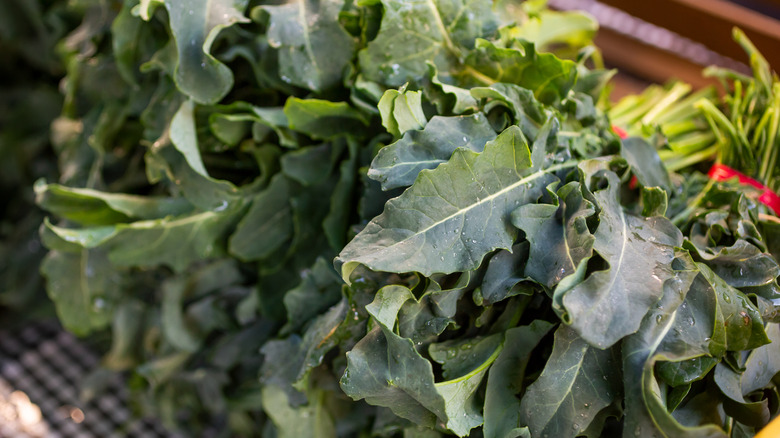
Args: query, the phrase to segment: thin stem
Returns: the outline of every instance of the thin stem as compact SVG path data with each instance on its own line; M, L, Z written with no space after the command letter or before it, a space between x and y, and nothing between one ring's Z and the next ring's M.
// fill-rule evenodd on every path
M679 170L707 160L713 159L716 155L720 147L717 143L711 147L701 151L683 157L679 159L670 159L667 161L662 154L664 151L659 152L659 155L663 161L668 171L677 171Z
M708 191L712 188L715 182L714 180L709 180L709 181L702 191L699 194L684 210L679 213L673 218L671 220L678 228L682 226L687 218L692 214L702 201L706 195Z
M651 124L656 122L656 118L691 90L691 86L687 84L678 82L674 84L664 97L655 105L642 117L641 122L644 124Z
M463 72L471 76L480 82L488 86L496 83L496 80L480 72L470 66L464 66Z

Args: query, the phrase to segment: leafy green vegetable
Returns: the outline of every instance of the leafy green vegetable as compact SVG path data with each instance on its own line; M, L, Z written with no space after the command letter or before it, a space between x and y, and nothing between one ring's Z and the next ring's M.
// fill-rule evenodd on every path
M478 114L472 116L448 117L435 116L428 123L425 129L409 132L396 142L381 149L373 160L368 176L382 183L383 190L411 186L422 169L433 169L449 160L456 149L464 148L480 153L488 141L495 139L496 135L486 118Z
M278 50L279 75L282 81L317 92L321 92L338 85L353 56L355 41L337 21L342 4L337 1L314 2L302 0L282 5L264 6L259 7L268 13L269 19L267 36L269 45ZM260 13L253 10L253 16Z
M15 0L0 8L31 21L48 53L15 77L28 97L14 118L1 109L3 158L2 187L26 186L25 202L5 201L2 234L17 220L24 235L0 246L13 288L25 282L18 263L38 264L62 325L107 352L96 375L123 373L139 415L152 414L189 437L217 431L230 436L490 437L585 436L749 436L777 414L778 232L748 191L731 182L707 182L701 174L669 174L699 160L717 133L667 142L640 125L622 142L610 129L613 120L661 125L663 134L699 135L709 121L732 134L715 112L698 113L687 86L673 86L611 109L612 122L602 106L609 77L591 43L596 23L585 14L552 12L541 2L342 0L280 2L152 0L69 2L27 11ZM61 66L63 98L50 84L37 91L25 74L42 67ZM765 103L770 75L757 57L754 103ZM37 48L8 26L0 26L0 37L15 36L13 61ZM770 110L766 119L748 117L759 140L774 132ZM0 305L22 301L3 291ZM32 209L32 194L47 218ZM50 51L59 39L60 62ZM39 162L43 169L20 172Z
M620 396L620 375L614 375L619 360L616 349L602 350L590 345L577 335L576 331L562 325L556 332L552 353L544 370L537 380L527 388L520 406L520 421L529 426L532 436L544 436L553 435L574 437L585 431L601 410L618 401Z

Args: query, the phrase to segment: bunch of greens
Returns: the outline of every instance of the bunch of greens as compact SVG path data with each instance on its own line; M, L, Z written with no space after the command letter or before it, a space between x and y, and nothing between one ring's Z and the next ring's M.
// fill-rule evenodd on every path
M678 170L703 162L715 160L758 180L775 193L780 192L780 138L777 133L780 126L780 82L769 66L766 60L741 30L735 28L733 35L736 42L742 46L749 58L753 73L752 77L731 70L713 66L704 70L704 75L718 79L726 92L721 99L712 87L692 93L689 85L677 82L664 87L650 86L640 95L626 97L609 110L609 115L616 125L626 127L631 133L649 135L658 130L665 136L666 141L659 143L659 154L671 170Z
M773 379L780 366L769 341L777 341L778 263L768 252L776 248L756 218L757 206L736 187L718 183L681 229L664 216L690 188L673 185L653 145L637 136L620 142L598 105L611 72L587 67L600 64L596 50L587 46L596 28L588 16L547 12L541 3L382 0L293 2L127 0L123 3L85 2L84 21L61 48L68 70L62 116L55 123L54 143L59 161L60 183L35 183L36 201L55 218L44 220L40 235L49 252L41 268L63 325L80 336L111 329L111 346L103 361L104 371L127 371L137 406L192 434L279 437L320 436L596 436L620 433L648 436L749 436L777 413L779 395ZM641 189L629 188L634 175Z
M659 132L665 141L657 142L658 152L669 171L679 171L713 159L718 150L715 135L707 124L707 120L695 104L701 100L712 101L718 98L716 91L712 86L692 93L690 85L680 82L672 82L665 86L651 85L638 95L626 96L609 109L608 115L615 126L623 128L628 134L649 137Z

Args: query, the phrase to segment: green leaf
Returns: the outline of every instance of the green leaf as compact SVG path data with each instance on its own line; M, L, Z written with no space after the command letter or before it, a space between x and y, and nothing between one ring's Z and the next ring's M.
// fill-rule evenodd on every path
M49 219L45 218L43 224L40 229L41 243L51 250L78 253L83 249L90 249L98 247L108 241L116 235L116 226L99 226L80 229L72 229L60 227L52 225Z
M425 97L435 105L440 114L462 114L471 111L476 111L478 105L476 99L471 94L469 90L445 83L439 79L437 70L435 64L429 63L427 75L425 83Z
M112 320L113 302L120 293L121 277L110 265L103 251L85 249L75 253L56 251L49 252L41 264L41 274L46 278L48 296L55 302L58 318L67 329L77 335L82 336L107 326Z
M194 114L194 105L192 101L188 100L183 102L181 106L172 119L170 126L170 132L171 142L184 157L191 168L198 173L206 177L209 177L204 165L198 148L198 144Z
M111 348L102 361L102 365L109 370L120 371L126 371L137 365L140 361L138 339L143 333L145 322L145 313L147 306L138 299L123 299L115 308L112 324L112 339Z
M500 250L490 258L479 290L482 297L482 305L486 306L490 306L509 297L516 295L522 291L515 287L519 282L529 279L523 275L523 271L527 265L529 258L529 246L527 242L522 242L513 246L511 252L506 250Z
M488 360L503 343L502 337L496 334L485 337L480 336L472 338L450 340L430 345L428 352L432 359L442 365L442 375L448 381L455 380L468 374Z
M621 391L620 382L618 349L601 350L590 345L573 330L562 324L556 331L552 354L538 379L528 387L520 403L520 424L527 424L533 436L551 436L574 437L585 431L600 411L619 400Z
M697 263L701 275L692 287L700 287L704 289L710 294L714 313L714 320L712 338L709 351L713 354L721 354L725 351L737 351L757 348L770 342L764 329L763 321L757 308L742 292L730 286L703 263Z
M342 390L354 400L365 399L369 404L388 407L397 415L424 426L432 427L439 419L446 420L445 401L436 389L431 364L417 353L411 340L396 335L392 329L398 312L404 302L413 298L411 291L403 286L386 286L377 292L376 298L367 308L370 315L376 319L377 326L361 339L347 355L347 367L340 382Z
M662 341L677 323L677 312L683 302L694 279L699 273L697 267L687 254L680 252L674 262L674 276L664 282L663 294L660 300L644 317L638 331L626 338L622 345L625 404L624 432L629 436L655 437L680 436L692 437L723 438L727 436L717 424L703 424L691 426L683 426L670 414L666 404L666 399L653 373L655 365L659 360L679 360L700 354L697 350L691 354L685 350L674 352L662 352L658 348Z
M427 122L427 118L423 112L421 97L422 93L418 91L407 91L402 87L400 91L392 89L385 91L378 103L378 108L382 119L382 123L390 134L396 138L401 137L406 131L423 129Z
M180 373L188 360L189 360L192 354L185 352L178 352L158 356L152 360L148 361L136 368L136 372L147 380L152 388L161 386L178 373Z
M294 97L289 97L285 103L284 112L289 122L289 128L307 135L314 139L330 139L340 136L352 135L356 137L362 137L361 132L366 130L369 121L368 117L361 112L351 107L346 102L333 102L315 99L301 99Z
M157 219L165 217L186 214L192 210L192 206L185 198L167 198L108 193L90 189L71 188L57 184L47 184L42 179L35 183L36 204L51 213L67 220L83 225L107 225L135 220Z
M685 248L690 250L695 258L702 261L718 276L731 286L737 288L762 286L772 284L780 275L780 266L771 254L766 253L747 241L740 238L731 247L700 248L689 241L685 241Z
M766 425L769 421L771 417L768 400L764 399L757 401L749 401L744 398L742 389L743 383L742 379L743 375L734 371L722 361L715 369L714 376L714 381L723 394L727 397L723 402L723 407L725 412L741 423L760 428Z
M670 192L672 187L667 170L659 157L656 148L645 140L639 137L632 137L622 140L622 155L631 166L640 184L645 187L660 187Z
M192 353L196 352L199 349L201 341L196 331L192 330L186 323L184 314L183 303L187 289L187 283L185 279L181 278L175 278L165 282L162 286L162 290L163 298L161 306L162 324L162 332L168 342L177 350Z
M406 301L401 308L398 318L398 333L403 337L411 339L418 347L418 351L423 351L426 346L437 339L448 327L455 323L454 319L459 301L467 291L471 278L471 274L467 272L460 275L454 285L444 288L431 277L429 285L422 297L418 301L412 300Z
M422 131L407 131L400 140L379 150L368 172L369 177L382 183L383 191L411 185L423 169L432 169L449 160L457 148L463 148L476 152L482 152L487 142L495 139L496 135L486 118L479 113L470 116L448 117L434 116Z
M772 323L767 325L765 331L771 343L764 345L753 350L749 355L745 364L745 370L742 377L742 391L743 395L748 395L757 390L768 387L772 384L772 380L780 370L780 356L777 355L777 348L780 343L780 325Z
M202 210L218 212L228 211L244 203L243 194L237 187L228 181L209 177L197 172L189 165L184 156L174 147L167 146L159 149L153 148L144 156L146 163L147 178L153 183L166 179L173 183L177 192L193 205ZM250 193L253 187L248 186L246 191Z
M221 100L233 86L233 75L230 69L210 54L211 48L218 35L222 30L235 24L250 21L242 15L249 0L167 0L163 2L159 0L141 2L140 16L147 21L151 18L150 7L154 4L162 3L168 11L171 31L176 44L177 59L174 77L178 88L198 103L213 104Z
M333 269L330 263L323 258L318 258L311 270L301 272L303 279L299 286L287 292L284 297L284 301L287 312L287 323L281 332L295 331L310 321L337 302L340 297L341 288L342 284L338 275Z
M637 315L644 315L662 296L664 283L674 275L671 266L674 255L674 248L682 243L682 234L671 222L662 217L641 218L630 214L624 210L619 201L619 179L612 171L601 173L609 186L593 193L596 203L600 208L599 218L600 222L594 234L593 249L609 264L607 269L591 273L586 279L573 285L559 286L554 293L554 301L561 304L558 309L564 321L569 324L589 343L600 348L607 348L623 337L636 331L642 321Z
M116 57L118 71L125 81L137 87L138 85L139 62L141 61L142 51L143 33L148 30L143 27L143 21L132 15L131 11L134 6L132 2L124 2L121 10L111 25L112 41L112 47Z
M519 128L510 127L495 140L486 144L484 152L479 154L465 149L457 149L448 163L441 165L433 170L423 170L414 185L398 197L387 202L383 213L368 224L365 229L343 249L336 262L340 267L342 276L347 282L351 272L361 263L375 271L398 272L418 271L427 276L435 272L446 273L470 270L476 268L488 252L498 248L510 249L517 232L507 226L509 213L522 204L536 201L544 188L556 178L542 170L531 172L530 152Z
M365 326L351 318L346 318L349 306L345 298L309 321L303 337L294 334L283 340L273 340L264 344L261 351L267 359L262 366L260 380L263 385L274 385L284 390L294 405L305 403L306 395L312 387L311 378L318 378L311 373L322 363L325 355L342 342L353 341L357 331L363 332Z
M485 111L489 111L496 105L504 106L511 110L513 115L515 124L519 126L526 138L536 138L540 129L548 118L544 107L534 96L533 91L514 84L497 83L487 87L475 87L470 89L471 96L485 103Z
M360 68L368 79L393 87L398 87L409 81L419 80L426 74L428 62L433 62L441 72L450 72L457 64L463 48L473 47L474 38L488 36L495 31L497 24L488 2L473 3L462 0L449 1L435 0L417 0L413 1L383 0L384 14L379 34L367 47L358 53Z
M530 325L512 328L506 331L503 349L490 370L488 376L484 408L484 424L483 431L485 438L507 438L524 436L520 427L520 400L515 396L523 390L526 367L531 358L531 353L547 333L552 329L553 325L545 321L535 320Z
M220 213L210 212L201 212L181 217L141 221L105 227L76 229L68 229L45 223L42 232L45 236L57 236L61 242L75 246L70 250L76 250L80 247L85 249L101 247L107 250L109 259L114 266L128 266L147 267L166 265L178 272L182 271L195 261L224 255L224 242L227 232L233 228L243 212L243 208L237 207ZM52 247L62 249L62 243L56 243L53 238L49 238L47 244Z
M188 277L182 276L170 278L162 286L162 297L161 312L162 318L161 327L163 335L173 347L179 350L194 353L201 347L203 341L208 334L210 324L217 322L214 317L202 323L195 318L192 311L198 304L193 300L198 300L208 293L216 291L239 282L241 277L236 264L231 260L225 259L199 268L197 272Z
M581 261L591 256L594 239L588 228L587 219L596 213L592 203L584 198L579 183L571 182L560 188L555 196L555 205L545 204L531 204L523 206L512 212L512 224L525 232L526 238L530 243L530 254L523 274L552 289L560 280L574 272Z
M246 214L238 224L229 241L229 252L244 261L263 259L271 255L291 239L293 233L292 214L290 202L291 190L290 183L284 175L278 174L273 178L267 188L253 197L251 206Z
M338 251L345 246L348 239L347 235L352 215L354 198L358 175L359 145L356 141L348 141L347 146L349 153L348 158L342 161L338 171L339 178L334 188L330 201L330 208L327 215L324 219L322 225L327 240L333 250Z
M675 320L665 336L657 347L658 351L673 355L678 360L659 363L657 367L659 377L672 386L682 386L701 379L720 361L723 351L720 347L710 348L710 345L719 345L723 343L723 332L716 326L717 322L716 308L719 298L712 288L707 285L703 276L699 275L692 283L683 302L675 310Z
M542 51L548 51L557 44L564 44L576 48L584 47L591 44L598 28L598 23L592 16L580 11L561 11L544 10L528 18L520 26L507 28L508 37L532 41Z
M278 50L279 75L284 82L319 92L331 89L339 85L355 50L355 41L342 27L337 19L344 2L337 0L314 1L310 0L298 0L286 4L270 6L258 6L270 15L267 35L270 46ZM252 15L254 19L257 14L254 9Z
M287 153L282 156L280 162L282 170L287 176L305 186L311 186L323 183L330 174L338 161L343 150L343 143L335 143L324 143L320 145L301 148Z
M460 437L469 435L470 430L482 424L481 403L477 395L477 390L489 368L497 358L503 347L501 335L497 334L481 339L474 339L455 345L446 345L445 351L439 350L439 355L443 354L443 365L451 377L457 376L457 378L435 384L436 388L445 401L445 409L447 416L446 427ZM456 370L448 364L455 362ZM462 351L456 351L452 354L455 347ZM461 375L464 370L468 372Z
M471 80L474 84L487 85L497 82L515 84L532 91L537 99L543 103L548 104L559 102L565 98L576 82L577 72L576 65L573 61L561 59L550 53L539 53L535 48L533 43L525 42L520 42L520 47L502 47L492 42L482 39L478 39L474 50L470 52L466 60L466 65L471 69L462 74L462 78ZM466 74L473 74L475 79L467 78Z
M333 419L328 411L324 394L320 390L310 398L309 404L298 407L292 407L284 391L273 385L267 385L262 390L262 400L263 408L275 425L278 438L295 438L305 436L316 438L333 438L337 436Z
M667 191L659 187L643 187L641 192L642 206L642 216L648 217L655 216L665 216L668 206L668 200L669 196Z

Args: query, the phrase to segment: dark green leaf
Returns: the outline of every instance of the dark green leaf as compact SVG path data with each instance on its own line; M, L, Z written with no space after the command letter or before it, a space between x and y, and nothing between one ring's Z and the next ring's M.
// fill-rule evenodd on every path
M671 189L671 183L669 179L668 173L658 154L657 150L647 141L639 137L632 137L622 140L622 155L631 166L640 184L645 187L661 187L669 192Z
M335 137L351 135L362 138L361 132L365 130L369 120L363 113L351 107L346 102L332 102L324 100L310 99L300 99L291 96L286 102L284 109L290 128L316 139L330 139Z
M151 8L154 3L164 3L169 15L171 32L175 41L178 56L175 72L175 78L178 88L199 103L215 104L225 96L233 85L233 75L230 69L210 54L211 47L221 30L234 24L250 21L243 16L248 0L217 0L169 1L152 0L141 2L140 16L147 21L151 18Z
M525 267L524 274L551 289L563 278L573 273L582 260L591 256L593 244L595 239L588 228L587 219L596 213L593 204L584 198L579 183L572 182L560 188L555 196L555 205L545 204L531 204L523 206L512 212L512 224L525 232L526 238L530 243L530 250L528 262Z
M624 432L627 436L658 437L676 436L718 438L726 437L719 424L703 424L692 426L683 426L670 414L666 404L666 398L654 376L654 367L658 360L676 360L689 358L690 354L684 350L676 352L660 352L658 347L663 339L672 329L677 322L677 311L683 302L694 279L699 273L694 262L685 254L676 254L674 276L664 282L663 294L659 302L644 316L638 332L626 338L622 346L625 400L625 409Z
M482 152L487 142L495 139L496 135L486 118L479 113L470 116L450 117L434 116L423 130L406 132L400 140L381 149L374 159L368 172L369 177L381 182L384 190L412 185L422 169L433 169L449 160L457 148L463 148L476 152Z
M527 424L533 436L549 436L574 437L585 431L598 412L619 400L621 389L618 371L619 353L616 348L601 350L590 345L569 327L562 325L556 331L552 354L538 379L528 387L520 403L520 424Z
M577 75L576 64L572 61L559 59L554 54L537 52L533 43L522 42L520 48L505 48L484 39L477 39L475 50L470 53L466 60L466 64L471 70L463 74L470 74L474 71L478 72L475 82L489 85L495 82L501 82L515 84L532 91L537 99L543 103L548 104L561 101L575 84Z
M122 194L109 193L88 189L71 188L57 184L47 184L43 181L38 181L35 186L36 202L40 207L55 215L82 225L107 225L134 220L156 219L185 214L192 210L192 206L185 198L160 198Z
M507 438L524 436L522 432L520 414L520 402L516 396L522 391L526 367L531 357L531 353L544 336L552 329L553 325L541 320L536 320L529 325L513 328L505 333L504 348L489 372L485 397L484 414L484 426L483 431L485 438Z
M291 238L293 232L291 207L289 202L290 194L290 184L287 178L280 174L273 178L265 190L254 196L251 207L238 224L229 241L229 251L242 260L257 260L265 258L272 254Z
M286 4L271 6L261 6L270 16L267 35L270 46L279 50L279 74L282 81L318 92L329 90L340 84L343 75L354 53L355 41L341 26L337 19L344 2L337 0L314 1L310 0L300 0ZM257 13L253 11L252 15L254 19Z
M52 251L45 258L41 266L41 274L46 278L49 297L55 302L58 316L64 327L78 335L85 335L95 330L105 328L111 321L113 304L120 291L121 277L113 270L103 251L84 249L76 253Z
M493 84L489 87L475 87L470 89L471 96L478 100L482 100L486 102L485 110L489 111L496 105L501 105L510 109L514 118L515 124L520 127L524 135L528 138L536 138L539 130L547 119L543 106L534 96L532 91L515 84L498 83Z
M364 399L371 404L388 407L397 415L424 426L432 427L439 419L446 420L445 401L435 387L431 364L417 353L411 340L396 335L392 330L398 311L405 301L413 298L411 291L401 286L387 286L379 291L373 303L367 307L368 312L376 319L378 326L368 333L347 355L347 368L341 380L341 387L347 395L356 400Z
M774 282L780 275L780 265L771 255L762 251L747 241L740 239L730 247L708 248L700 248L687 241L685 248L691 250L693 255L707 265L717 275L731 286L737 288L763 286Z
M501 250L491 257L487 266L480 290L482 298L482 305L490 306L498 302L522 292L514 286L528 278L523 276L523 271L527 263L529 255L529 243L523 242L512 247L512 251Z
M392 87L398 87L411 80L419 80L426 74L428 62L433 62L441 72L450 72L457 64L463 48L471 48L475 38L487 36L494 32L498 25L488 2L471 3L461 0L450 1L432 0L405 1L395 0L383 0L384 14L380 31L376 38L359 54L360 67L368 79L382 83Z
M758 310L752 302L742 293L728 284L705 265L701 263L696 263L701 273L692 287L706 289L714 314L714 320L712 338L709 348L712 354L721 354L725 351L737 351L757 348L770 342L764 330L764 325Z
M486 144L484 152L480 154L464 149L457 149L448 163L441 165L435 169L422 171L416 183L401 196L388 202L382 215L376 218L354 239L346 246L337 259L344 280L360 263L374 270L393 272L417 271L427 275L437 272L445 273L469 270L478 266L485 254L497 248L511 248L516 232L507 227L509 213L522 204L535 201L555 178L544 171L530 172L530 152L519 129L515 127L507 130L494 141Z
M593 193L597 204L601 209L599 215L600 222L594 234L593 249L610 265L606 270L594 272L581 282L559 286L555 291L554 301L561 303L560 311L564 318L588 343L606 349L623 337L636 331L641 321L638 315L645 315L663 294L664 283L674 275L671 266L675 247L682 243L682 234L671 222L662 217L643 218L634 216L625 211L618 201L619 181L614 173L608 172L604 174L608 187Z

